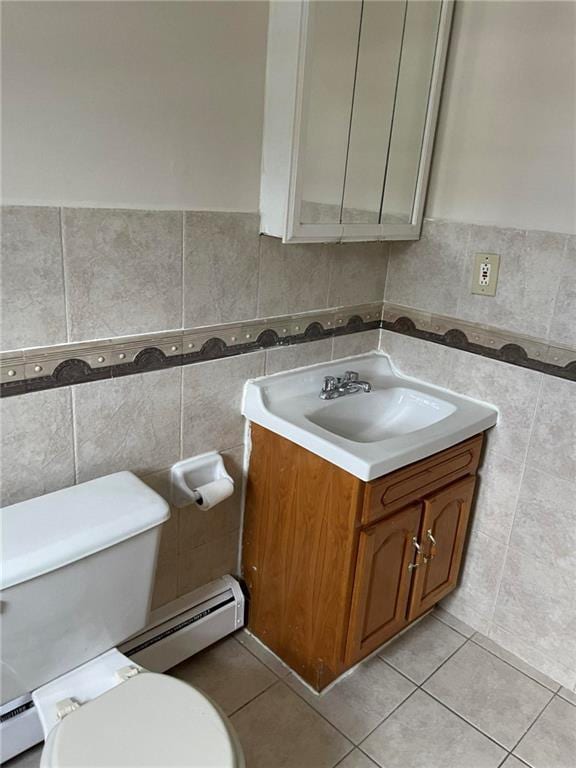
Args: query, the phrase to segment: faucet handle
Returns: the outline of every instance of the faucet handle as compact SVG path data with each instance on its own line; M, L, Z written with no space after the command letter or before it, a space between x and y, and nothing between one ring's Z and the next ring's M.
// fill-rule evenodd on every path
M344 381L349 382L353 382L358 380L359 379L359 375L357 372L353 371L346 371L344 375Z
M337 386L337 379L333 376L325 376L322 388L322 392L329 392L335 390Z

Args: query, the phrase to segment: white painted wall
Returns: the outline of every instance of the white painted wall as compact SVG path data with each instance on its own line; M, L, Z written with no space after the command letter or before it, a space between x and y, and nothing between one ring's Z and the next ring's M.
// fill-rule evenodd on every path
M3 2L3 191L5 203L180 208L253 211L258 208L267 14L267 2L198 2ZM574 232L575 190L575 3L549 0L504 2L485 0L458 0L451 54L426 215L456 220Z
M266 35L268 5L264 2L3 2L3 203L148 208L176 208L254 211L258 208Z
M460 0L456 7L451 49L427 208L427 216L463 221L575 233L576 226L576 3L547 0L539 2L492 2L484 0Z

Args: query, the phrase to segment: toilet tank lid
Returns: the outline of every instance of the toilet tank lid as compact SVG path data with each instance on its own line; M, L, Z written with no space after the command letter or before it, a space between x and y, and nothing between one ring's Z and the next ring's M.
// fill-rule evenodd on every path
M4 589L29 580L107 548L164 522L169 516L169 507L165 500L129 471L123 471L38 497L6 507L1 510L2 560L0 588Z

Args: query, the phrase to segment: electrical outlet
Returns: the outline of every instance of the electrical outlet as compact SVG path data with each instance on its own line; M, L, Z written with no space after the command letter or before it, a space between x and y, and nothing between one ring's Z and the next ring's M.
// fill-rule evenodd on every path
M495 296L498 277L500 258L499 254L483 253L476 253L475 256L473 279L471 293L486 296Z

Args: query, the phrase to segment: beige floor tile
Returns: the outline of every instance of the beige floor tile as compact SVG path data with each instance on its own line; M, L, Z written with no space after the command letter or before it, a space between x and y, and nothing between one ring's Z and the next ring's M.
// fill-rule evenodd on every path
M510 754L504 762L500 768L526 768L526 764L521 761L516 757L514 755Z
M277 679L270 670L232 638L227 639L194 656L170 670L170 674L195 686L212 698L223 710L226 714L231 714L267 688Z
M428 680L423 687L447 706L505 747L512 749L519 739L538 716L553 694L549 690L473 643L467 643Z
M571 691L567 688L561 687L558 693L559 696L576 706L576 691Z
M556 696L551 703L524 737L514 752L523 760L535 768L573 768L576 764L576 708L564 700Z
M419 685L436 670L453 653L466 642L466 638L442 622L429 615L382 650L379 655L383 659Z
M283 662L262 643L246 630L244 629L235 634L234 637L240 644L246 648L279 677L285 677L291 674L290 668Z
M267 691L244 707L231 718L244 750L247 768L333 768L352 748L352 744L283 683L279 681Z
M421 690L418 690L363 742L361 746L378 764L387 768L497 768L505 756L505 751Z
M513 654L503 648L492 640L480 633L476 633L473 638L473 642L479 645L488 651L494 654L528 676L540 683L542 685L554 692L558 691L560 685L549 677L545 675Z
M371 759L358 749L355 749L350 753L338 764L337 768L380 768Z
M450 613L446 610L438 606L437 606L434 611L433 615L438 619L468 638L472 637L475 631L473 628Z
M378 658L374 657L366 661L323 694L317 696L294 676L288 679L287 683L312 706L357 745L364 738L414 690L415 686Z

